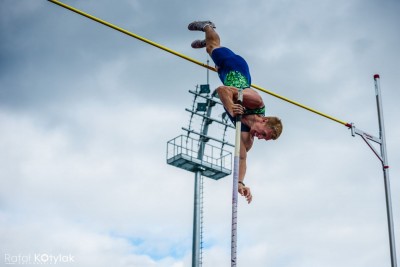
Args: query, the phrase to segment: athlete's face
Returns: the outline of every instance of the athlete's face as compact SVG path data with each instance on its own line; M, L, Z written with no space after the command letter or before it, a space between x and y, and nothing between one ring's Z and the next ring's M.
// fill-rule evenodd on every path
M250 131L250 135L259 139L260 140L271 140L272 138L273 133L272 129L265 127L265 125L259 124L255 125L254 125Z

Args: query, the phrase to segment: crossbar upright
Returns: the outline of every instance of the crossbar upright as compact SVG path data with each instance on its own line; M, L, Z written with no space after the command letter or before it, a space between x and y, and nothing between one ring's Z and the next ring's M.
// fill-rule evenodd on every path
M397 267L396 250L395 242L394 225L392 209L391 196L390 182L389 175L389 168L387 154L386 143L385 128L384 123L382 101L381 97L380 80L380 76L375 73L374 78L375 92L377 108L378 119L379 129L379 137L376 137L361 130L355 127L355 125L351 122L351 132L352 136L359 135L365 142L370 148L380 161L382 165L385 193L386 207L388 230L390 253L391 267ZM371 142L379 144L380 148L380 152L373 146Z
M384 123L382 102L380 84L380 76L377 74L374 75L375 90L377 107L379 127L380 137L381 142L380 146L382 161L382 166L384 178L385 194L387 215L388 231L389 237L389 241L391 257L391 267L397 267L396 251L394 230L394 226L392 210L391 195L389 175L389 169L387 155L386 140Z

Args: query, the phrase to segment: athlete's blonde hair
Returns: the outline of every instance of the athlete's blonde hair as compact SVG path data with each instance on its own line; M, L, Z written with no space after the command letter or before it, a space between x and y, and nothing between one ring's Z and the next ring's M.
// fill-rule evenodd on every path
M283 127L282 123L280 119L276 117L264 117L268 119L265 123L265 126L271 129L272 129L272 134L271 139L275 140L278 139L282 132Z

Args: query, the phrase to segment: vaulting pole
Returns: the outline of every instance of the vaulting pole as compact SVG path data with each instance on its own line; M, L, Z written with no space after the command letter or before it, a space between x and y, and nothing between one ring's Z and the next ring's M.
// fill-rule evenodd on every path
M215 68L184 55L166 47L145 38L121 28L110 23L93 16L75 8L56 0L47 0L49 1L74 12L90 19L100 23L113 29L135 38L146 43L161 49L172 54L187 60L198 65L216 72ZM351 128L352 126L351 124L328 115L311 108L270 91L263 88L259 86L252 84L251 87L285 101L319 115L346 126L346 127Z
M241 121L242 115L237 115L236 118L235 144L234 162L233 179L232 204L232 223L231 246L231 267L235 267L237 264L237 217L238 195L239 169L240 163L240 156L241 134ZM242 104L243 98L243 94L242 89L238 89L238 104Z

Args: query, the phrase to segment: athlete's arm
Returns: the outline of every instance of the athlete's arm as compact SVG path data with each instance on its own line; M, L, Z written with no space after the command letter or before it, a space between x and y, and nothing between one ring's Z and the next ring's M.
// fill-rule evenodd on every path
M241 135L240 157L239 164L239 180L240 182L244 182L244 180L247 168L247 153L250 149L252 144L248 144L243 140L248 140L248 135L250 134L246 132L242 132ZM240 183L239 183L238 187L239 185L238 191L241 195L245 197L249 204L252 200L252 196L250 188Z
M237 104L234 104L237 102L238 96L238 89L234 87L226 86L221 86L216 89L220 99L223 105L228 112L232 117L234 117L239 114L243 114L244 113L244 109L241 105Z

